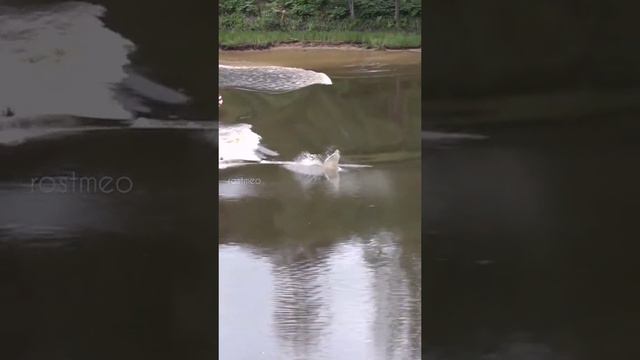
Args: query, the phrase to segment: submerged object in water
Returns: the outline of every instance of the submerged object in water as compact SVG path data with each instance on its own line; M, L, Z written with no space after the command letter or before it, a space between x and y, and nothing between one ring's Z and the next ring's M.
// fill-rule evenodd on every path
M293 161L274 161L264 160L259 163L264 164L269 164L280 165L291 171L302 175L313 176L320 176L333 177L337 176L340 171L344 171L345 168L366 168L371 167L370 165L350 164L340 164L340 150L336 150L322 161L317 155L306 153L301 154Z
M296 90L316 84L331 85L332 81L326 74L309 70L297 68L277 66L239 66L219 65L219 88L233 88L237 89L259 91L273 93L282 93Z
M313 176L317 176L336 177L339 170L339 164L340 154L339 150L335 150L332 154L327 157L323 162L317 156L306 153L304 153L299 156L292 162L282 162L283 167L291 171L302 175Z
M327 157L323 163L323 167L326 173L327 172L336 172L339 170L338 163L339 165L340 154L339 150L336 149L332 154Z
M322 161L317 155L306 153L299 155L293 162L277 162L286 169L296 174L299 181L305 186L314 183L315 179L322 178L326 179L336 190L339 189L340 179L339 173L345 170L344 168L361 168L370 167L369 165L349 164L340 164L340 151L336 150ZM276 163L276 162L264 161L260 163Z

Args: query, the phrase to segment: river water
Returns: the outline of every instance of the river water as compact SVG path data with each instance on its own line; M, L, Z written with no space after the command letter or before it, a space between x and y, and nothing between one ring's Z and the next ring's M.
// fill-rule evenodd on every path
M570 122L539 122L517 125L510 124L457 126L446 130L477 135L473 138L425 139L422 163L424 175L423 212L425 308L424 325L426 359L638 359L637 341L640 329L637 255L639 251L637 217L640 174L634 166L640 154L637 138L639 127L635 118L609 116Z
M220 59L230 65L284 65L326 72L334 85L316 85L281 94L223 88L221 126L247 124L275 154L271 161L294 161L302 152L325 155L339 148L343 163L371 165L367 168L346 168L338 177L306 176L277 165L249 165L219 170L215 168L217 143L215 66L217 55L210 39L216 28L207 4L198 10L190 1L174 7L153 0L72 2L49 0L0 0L0 359L211 359L218 353L222 359L419 359L422 347L427 359L637 359L640 328L637 255L639 190L637 120L617 120L613 114L581 122L516 125L501 111L501 126L460 126L420 133L420 71L417 53L325 50L321 53L297 50L224 53ZM110 178L109 187L98 189L95 183ZM220 230L212 217L220 209ZM423 266L425 296L421 297Z
M415 63L402 62L391 66L375 61L330 69L309 67L330 74L335 85L315 86L281 95L224 89L223 124L248 123L263 137L263 145L279 153L273 160L292 160L302 152L323 154L337 147L342 153L342 162L373 166L341 172L338 180L303 176L278 166L247 166L225 170L220 176L234 181L219 183L217 199L215 156L218 143L215 68L217 54L211 49L214 22L193 5L170 7L151 1L64 2L37 0L0 2L0 263L0 357L10 359L202 359L215 357L218 340L222 359L256 358L418 358L420 345L420 253L419 70ZM260 179L260 186L247 186L236 178ZM220 232L216 227L215 210L220 209ZM220 298L215 297L215 284L219 281ZM143 27L130 19L145 18ZM157 16L147 16L151 6Z
M168 8L153 1L72 1L0 1L0 136L0 319L0 359L205 359L215 357L217 315L215 290L217 251L216 203L216 136L214 122L217 113L215 72L216 52L211 40L216 20L191 4Z
M274 160L292 161L302 152L324 155L335 149L340 149L342 163L372 165L367 168L348 168L335 179L301 174L276 165L257 164L221 170L219 183L220 211L219 283L220 315L219 331L220 359L419 359L421 350L420 125L420 54L408 52L388 53L362 51L293 49L272 51L221 53L220 63L231 65L267 65L294 66L325 73L331 78L333 85L315 85L280 94L232 89L221 89L224 101L220 113L220 127L250 123L254 132L262 137L260 144L278 153Z

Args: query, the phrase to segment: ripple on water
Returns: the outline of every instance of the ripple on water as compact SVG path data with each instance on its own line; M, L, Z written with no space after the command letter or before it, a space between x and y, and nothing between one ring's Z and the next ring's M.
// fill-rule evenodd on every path
M387 231L380 231L367 240L357 237L341 240L327 247L315 248L293 243L275 248L252 248L245 245L224 245L220 247L221 312L226 320L221 339L227 341L221 355L229 355L228 359L239 359L243 356L256 356L262 351L278 354L281 359L413 359L419 357L420 345L420 291L412 289L410 282L419 281L419 271L408 269L402 261L406 256L399 247L397 235ZM230 340L232 332L240 331L253 342L253 353L238 342ZM234 298L242 295L252 297L251 305L241 313L239 304L250 300ZM260 284L252 283L260 278Z

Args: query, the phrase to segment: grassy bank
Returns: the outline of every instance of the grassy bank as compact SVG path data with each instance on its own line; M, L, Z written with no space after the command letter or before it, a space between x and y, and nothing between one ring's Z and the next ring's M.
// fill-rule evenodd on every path
M421 36L418 34L399 32L324 31L314 31L286 32L276 31L268 32L246 31L220 31L219 36L219 44L222 49L263 49L279 45L296 43L310 45L350 45L380 49L400 49L421 48Z

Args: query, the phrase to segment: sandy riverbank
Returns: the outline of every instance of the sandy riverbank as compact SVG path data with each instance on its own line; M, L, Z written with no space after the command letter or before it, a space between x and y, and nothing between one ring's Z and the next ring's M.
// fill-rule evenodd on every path
M289 43L283 43L268 45L251 45L253 44L230 46L221 46L219 51L261 51L273 49L303 48L306 49L311 48L334 49L356 50L369 51L414 51L421 52L421 47L395 48L380 48L366 47L368 46L349 43L339 44L331 43L309 42L291 42Z
M219 50L219 63L225 65L272 65L302 67L309 69L323 69L336 67L353 66L405 65L421 65L421 49L395 50L375 50L354 46L310 46L280 45L269 49L259 50Z

